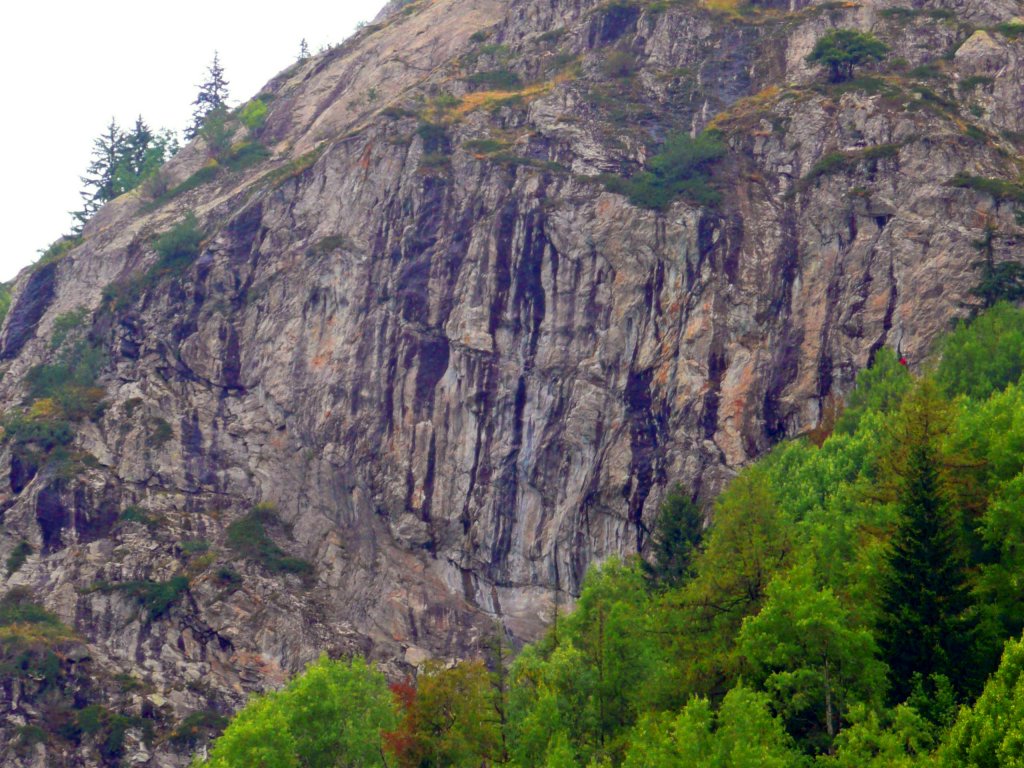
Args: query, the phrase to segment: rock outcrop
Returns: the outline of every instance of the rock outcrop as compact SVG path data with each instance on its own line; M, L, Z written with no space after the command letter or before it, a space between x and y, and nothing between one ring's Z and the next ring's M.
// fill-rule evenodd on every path
M195 740L145 737L142 720L169 734L194 712L228 713L253 692L276 686L319 653L367 652L398 674L430 656L463 656L493 630L524 640L537 637L557 604L571 601L590 562L643 549L660 500L677 481L707 499L741 466L780 440L822 426L875 350L887 345L923 365L937 336L973 303L981 248L996 261L1019 257L1024 189L1017 183L1024 140L1024 39L1017 0L928 0L908 9L887 1L714 3L571 0L420 0L391 3L376 21L339 47L295 65L264 87L269 119L254 137L238 126L236 142L259 141L270 153L255 164L212 164L202 139L183 149L161 173L169 192L155 200L138 191L107 204L64 257L21 274L2 331L0 401L22 424L8 424L0 554L27 543L32 551L3 588L24 588L78 635L99 698L128 715L125 760L137 765L183 766ZM710 208L677 201L661 211L637 207L608 179L635 175L668 134L717 129L729 150L713 172L723 202ZM6 764L86 765L115 760L86 738L16 739L40 714L24 693L38 683L13 678L4 685ZM891 47L885 62L850 83L830 84L804 60L818 38L835 26L870 30ZM99 359L87 388L99 406L79 413L38 385L40 366L89 353ZM161 262L152 241L194 211L205 236L199 253L186 264ZM140 682L115 691L104 682L132 673ZM39 437L58 422L72 433Z

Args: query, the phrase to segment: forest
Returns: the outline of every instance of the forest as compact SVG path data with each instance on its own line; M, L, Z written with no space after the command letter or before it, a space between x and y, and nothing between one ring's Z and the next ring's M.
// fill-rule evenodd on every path
M662 505L647 557L609 560L591 570L572 612L556 616L542 640L515 653L497 629L479 660L427 664L413 680L391 683L364 659L318 660L280 691L253 698L195 765L214 768L378 765L399 768L510 766L521 768L586 766L739 768L749 766L1008 766L1024 764L1024 590L1024 311L1004 302L955 327L919 372L886 348L879 349L842 407L829 410L817 430L782 444L737 475L706 513L678 486Z

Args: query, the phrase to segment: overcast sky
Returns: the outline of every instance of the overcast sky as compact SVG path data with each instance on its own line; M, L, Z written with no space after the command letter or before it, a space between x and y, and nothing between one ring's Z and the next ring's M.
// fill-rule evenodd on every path
M182 0L155 4L117 0L36 3L11 3L0 16L0 71L3 75L0 150L3 154L0 209L0 281L6 281L38 257L37 251L69 230L72 221L67 212L80 207L80 178L90 161L93 141L114 116L121 125L130 126L140 113L153 128L183 129L190 119L193 98L215 50L219 51L234 105L256 94L262 85L295 60L304 37L312 51L349 37L358 22L371 20L384 5L384 0L238 2Z

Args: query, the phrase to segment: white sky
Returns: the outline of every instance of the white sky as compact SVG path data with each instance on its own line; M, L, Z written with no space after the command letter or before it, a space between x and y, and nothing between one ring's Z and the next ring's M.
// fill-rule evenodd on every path
M386 0L301 0L240 2L181 0L171 3L107 0L81 2L38 0L8 3L0 15L0 70L2 74L0 136L3 172L0 184L0 281L8 280L39 256L37 252L71 228L69 212L80 207L80 178L90 161L93 142L112 118L129 128L140 113L152 128L184 129L189 120L197 88L216 49L228 80L232 106L256 94L265 83L295 60L303 37L314 54L322 45L340 42L351 34L358 21L371 21Z

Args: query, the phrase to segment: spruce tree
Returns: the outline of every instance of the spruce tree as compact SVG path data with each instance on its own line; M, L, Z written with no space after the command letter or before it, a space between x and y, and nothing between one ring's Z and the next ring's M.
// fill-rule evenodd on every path
M960 690L965 689L965 671L970 667L971 603L964 552L963 529L944 476L945 464L940 442L948 427L948 406L941 400L932 384L924 383L906 401L894 431L896 442L891 466L882 468L891 472L899 520L890 544L881 596L880 645L890 669L893 702L903 701L913 690L915 674L926 681L946 677Z
M207 80L199 86L199 91L193 104L195 108L193 112L192 124L185 130L185 137L189 140L194 139L199 133L205 122L208 115L216 110L225 110L227 105L229 83L224 76L224 70L219 63L219 54L215 51L213 59L207 70Z
M80 192L83 202L83 208L71 214L78 221L74 231L79 232L82 227L104 203L116 197L118 193L116 179L117 168L125 152L125 136L113 117L105 130L94 142L92 160L85 175L80 178L85 188Z

